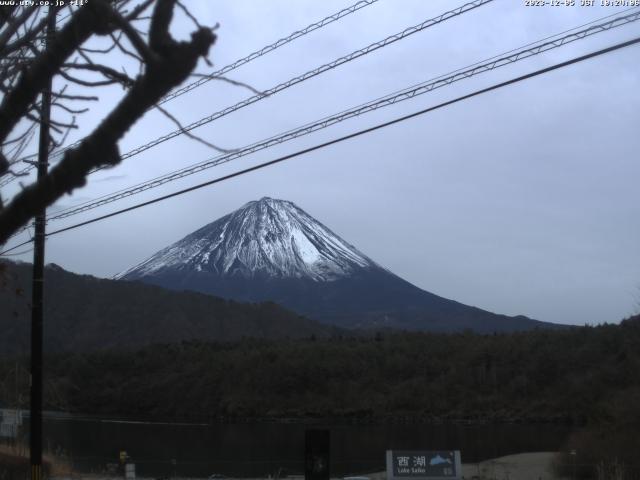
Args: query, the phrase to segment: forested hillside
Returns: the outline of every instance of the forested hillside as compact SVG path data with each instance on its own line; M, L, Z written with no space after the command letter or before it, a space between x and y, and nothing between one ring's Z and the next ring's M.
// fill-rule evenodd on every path
M242 418L251 417L348 417L371 419L410 417L432 421L451 420L474 421L557 421L579 423L608 420L633 399L637 399L640 388L640 318L636 317L617 325L497 335L453 334L379 334L373 338L346 338L291 340L248 340L227 344L192 342L151 346L135 352L112 351L90 354L61 354L48 357L46 367L49 389L48 408L95 414L166 417ZM4 374L14 367L13 361L3 363ZM5 403L11 398L5 391Z
M125 416L137 419L224 421L311 419L362 421L455 422L569 422L575 429L559 460L559 472L567 478L575 473L562 468L578 463L578 476L584 478L595 476L594 464L615 465L619 462L635 471L640 431L640 315L616 325L495 335L396 333L378 334L374 337L335 337L327 339L271 340L246 339L235 343L185 342L151 346L138 350L103 351L91 354L65 353L47 356L45 366L45 408L102 416ZM0 362L0 404L11 406L28 398L28 358L4 358ZM567 454L572 449L578 452L577 458Z
M44 349L50 352L73 351L89 351L116 347L139 348L150 344L179 342L184 340L221 341L237 340L248 336L264 338L299 338L314 335L321 337L331 335L337 329L307 319L272 302L254 303L241 303L193 292L177 292L135 282L122 282L71 273L55 265L48 265L45 271L44 322ZM23 354L29 351L31 284L31 264L0 262L0 354Z

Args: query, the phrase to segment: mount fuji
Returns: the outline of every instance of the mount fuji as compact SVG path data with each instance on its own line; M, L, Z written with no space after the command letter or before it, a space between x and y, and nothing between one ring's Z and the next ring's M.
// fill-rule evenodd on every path
M538 327L553 328L559 325L536 321L523 316L511 317L496 314L440 297L420 289L385 269L291 202L266 198L247 203L239 209L201 228L119 275L120 280L144 282L176 290L192 290L240 301L256 302L270 300L315 320L348 328L381 328L449 332L469 329L483 333L526 330Z

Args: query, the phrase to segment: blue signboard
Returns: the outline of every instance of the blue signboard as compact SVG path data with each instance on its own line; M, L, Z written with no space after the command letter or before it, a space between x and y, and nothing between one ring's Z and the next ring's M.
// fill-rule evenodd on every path
M439 451L408 451L388 450L386 462L387 468L387 480L395 479L400 480L404 479L417 480L451 480L460 479L462 475L461 466L461 458L460 451L449 450Z

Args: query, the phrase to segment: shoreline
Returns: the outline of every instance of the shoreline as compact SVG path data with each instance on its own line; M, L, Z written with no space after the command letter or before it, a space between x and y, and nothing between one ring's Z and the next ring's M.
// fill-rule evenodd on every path
M503 456L474 463L462 463L462 480L557 480L561 479L553 471L553 460L558 452L527 452ZM52 476L50 480L122 480L122 476L112 476L96 474L85 474L79 473L70 475ZM387 480L386 470L364 474L358 474L357 479L380 480ZM224 477L224 480L274 480L273 477ZM201 477L171 477L164 480L208 480ZM305 475L291 475L280 478L294 480L303 480ZM153 477L144 477L138 476L137 480L160 480ZM330 480L342 480L350 475L339 477L332 476Z
M196 415L188 417L178 416L174 417L154 416L146 417L138 415L116 414L88 414L79 412L45 411L42 417L48 420L81 421L90 421L114 423L127 423L202 426L221 424L262 424L266 423L279 424L323 425L374 425L397 424L442 425L446 424L474 426L478 425L559 425L578 428L586 426L588 422L583 418L576 418L568 414L544 415L527 415L521 416L513 415L459 416L436 416L420 414L406 414L375 416L371 414L360 412L324 416L318 415L250 416L204 416ZM22 418L29 419L29 410L22 410Z

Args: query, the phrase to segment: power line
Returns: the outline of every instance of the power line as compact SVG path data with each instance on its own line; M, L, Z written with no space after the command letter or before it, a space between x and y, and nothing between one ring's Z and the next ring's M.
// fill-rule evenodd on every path
M407 37L493 1L494 0L474 0L455 9L445 12L438 16L424 21L420 23L365 47L354 51L331 62L320 66L279 84L259 94L254 95L179 129L173 131L135 148L121 155L121 160L125 160L162 143L216 120L282 91L363 56L403 39ZM26 167L24 171L29 172L32 167ZM103 169L97 168L90 173ZM6 184L0 182L0 188ZM13 179L4 181L10 183Z
M163 97L157 104L163 104L233 70L273 51L299 38L336 21L361 9L373 4L379 0L360 0L354 4L292 33L289 35L280 39L233 62L210 74ZM58 157L68 150L77 147L83 140L83 138L66 147L59 149L51 154L52 157ZM29 166L17 173L20 175L25 174L32 170L34 166ZM12 176L10 181L6 179L0 182L0 188L14 180ZM60 22L72 16L72 12L63 17L57 21ZM33 154L24 157L22 160L32 158L38 154Z
M280 163L323 148L385 128L439 109L495 90L562 68L599 56L633 45L640 43L640 36L630 40L562 62L529 73L473 92L422 110L340 137L251 167L202 183L187 188L101 216L50 232L46 236L52 236L84 226L175 197L261 169ZM2 255L31 242L27 241L13 247L0 253Z
M4 253L4 252L0 255L5 256L19 256L24 255L33 251L35 249L32 247L28 249L20 252L12 253Z
M218 156L188 167L170 173L102 197L62 210L51 216L49 220L60 220L148 190L185 177L273 146L314 132L349 119L429 92L433 90L487 71L513 63L587 37L640 19L640 10L635 13L606 22L545 43L535 42L533 47L513 50L502 56L495 56L485 61L475 63L468 67L441 76L350 109L255 143L228 154Z
M372 4L379 0L362 0L353 5L342 10L291 34L244 57L232 63L209 75L179 89L163 97L158 103L163 104L196 88L249 62L317 29L321 28L354 12Z
M244 147L232 153L212 158L186 168L175 171L113 193L66 208L51 216L48 220L57 220L69 217L142 192L236 159L275 145L294 139L356 116L421 95L429 91L492 69L509 64L592 35L636 21L640 19L640 10L636 9L635 13L615 18L610 21L601 23L548 42L541 43L560 35L615 16L617 14L612 14L520 47L472 64L393 93L319 120ZM28 227L24 227L12 236L16 236ZM635 9L631 8L620 13L625 13Z
M33 239L29 239L29 240L23 242L10 248L0 252L0 257L5 256L6 256L11 252L21 247L30 243L33 243ZM23 253L27 253L33 251L33 247L28 250ZM18 254L12 254L15 255L20 255Z
M122 160L132 157L157 145L223 117L242 108L246 107L282 91L363 56L394 43L407 37L493 1L494 0L474 0L455 9L443 13L433 18L424 21L416 25L407 28L400 32L373 43L363 48L356 50L329 63L320 66L305 73L292 78L258 94L254 95L179 129L157 138L121 155Z

